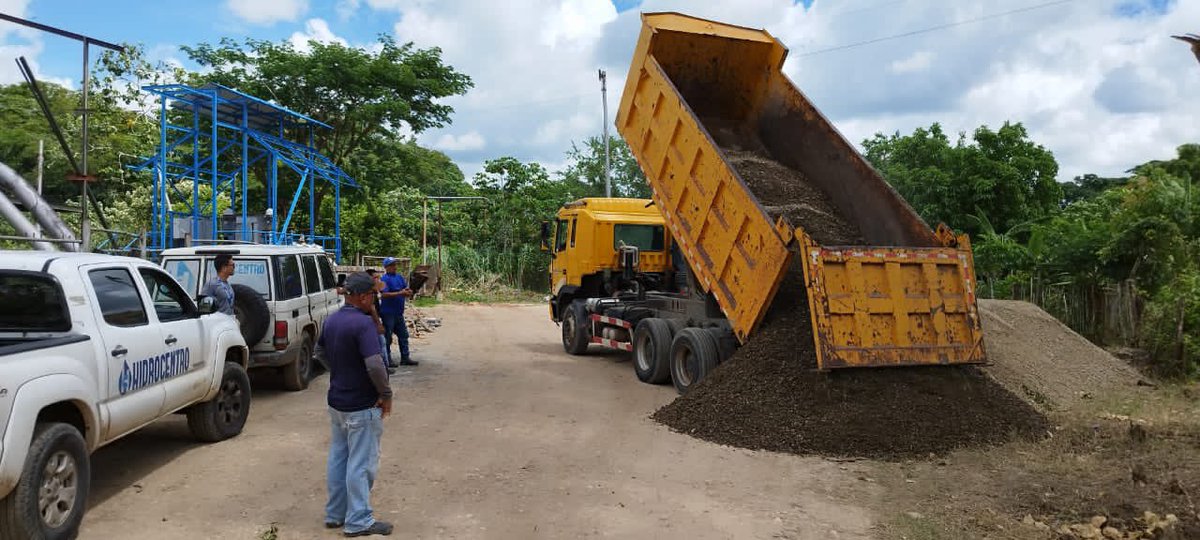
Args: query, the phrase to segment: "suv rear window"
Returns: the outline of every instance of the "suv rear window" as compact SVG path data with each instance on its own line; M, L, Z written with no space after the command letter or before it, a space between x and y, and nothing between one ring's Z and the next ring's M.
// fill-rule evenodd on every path
M9 271L0 273L0 332L68 332L72 327L66 302L61 287L53 277L41 273Z
M286 255L282 256L275 256L276 272L277 281L276 286L278 298L282 300L298 298L304 294L300 267L297 257L293 255Z

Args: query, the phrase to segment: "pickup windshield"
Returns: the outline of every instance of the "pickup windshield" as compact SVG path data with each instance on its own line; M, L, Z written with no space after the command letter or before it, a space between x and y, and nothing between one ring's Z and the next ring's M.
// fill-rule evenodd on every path
M2 271L0 275L0 332L8 333L19 332L23 333L64 332L71 330L71 323L66 302L61 287L55 279L45 274L34 272L12 271Z

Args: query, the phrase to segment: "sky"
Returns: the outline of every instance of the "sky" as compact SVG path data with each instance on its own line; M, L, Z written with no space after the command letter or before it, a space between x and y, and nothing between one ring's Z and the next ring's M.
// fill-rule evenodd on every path
M1022 121L1035 141L1052 151L1060 164L1060 182L1083 174L1118 175L1147 160L1171 158L1177 145L1200 141L1200 65L1186 45L1169 35L1200 31L1200 0L736 0L177 0L0 0L0 11L106 40L144 44L152 58L191 66L177 47L229 37L292 41L301 47L311 39L368 47L381 32L421 47L441 47L445 61L472 77L476 86L466 95L445 100L457 110L449 127L416 134L420 142L449 154L470 178L488 160L508 155L559 170L572 143L602 132L604 123L597 69L607 70L610 123L615 113L640 25L640 12L675 11L769 31L791 50L784 71L856 146L876 133L905 133L938 121L951 134ZM22 81L13 58L26 55L40 78L74 86L81 80L81 45L0 21L0 84Z

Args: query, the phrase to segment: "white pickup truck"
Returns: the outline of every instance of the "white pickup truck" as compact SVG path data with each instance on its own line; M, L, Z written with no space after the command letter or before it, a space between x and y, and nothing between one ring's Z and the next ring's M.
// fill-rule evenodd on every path
M185 412L190 430L199 439L215 442L240 434L249 412L250 383L245 370L249 352L235 318L213 312L212 300L202 299L198 306L173 277L148 261L106 255L0 251L0 540L74 538L86 507L90 480L90 452L174 411Z

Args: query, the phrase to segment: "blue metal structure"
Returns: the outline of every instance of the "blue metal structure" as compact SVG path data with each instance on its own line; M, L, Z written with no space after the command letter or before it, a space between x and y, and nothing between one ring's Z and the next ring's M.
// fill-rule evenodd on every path
M272 244L315 243L341 260L340 215L341 187L358 187L354 180L312 145L317 130L332 130L331 126L293 111L215 83L201 87L174 84L144 86L143 90L160 97L160 139L157 154L130 168L134 170L149 170L153 175L151 232L146 245L151 254L187 243L255 243ZM318 234L314 220L316 183L323 181L334 185L334 234ZM250 209L250 192L259 185L250 181L254 167L265 169L263 185L267 204L266 209ZM309 225L303 233L293 230L298 206L307 189ZM280 179L299 177L281 220L280 195ZM230 207L218 216L218 201L221 194L228 194ZM202 198L200 185L208 185L211 192ZM177 212L172 205L185 207Z

